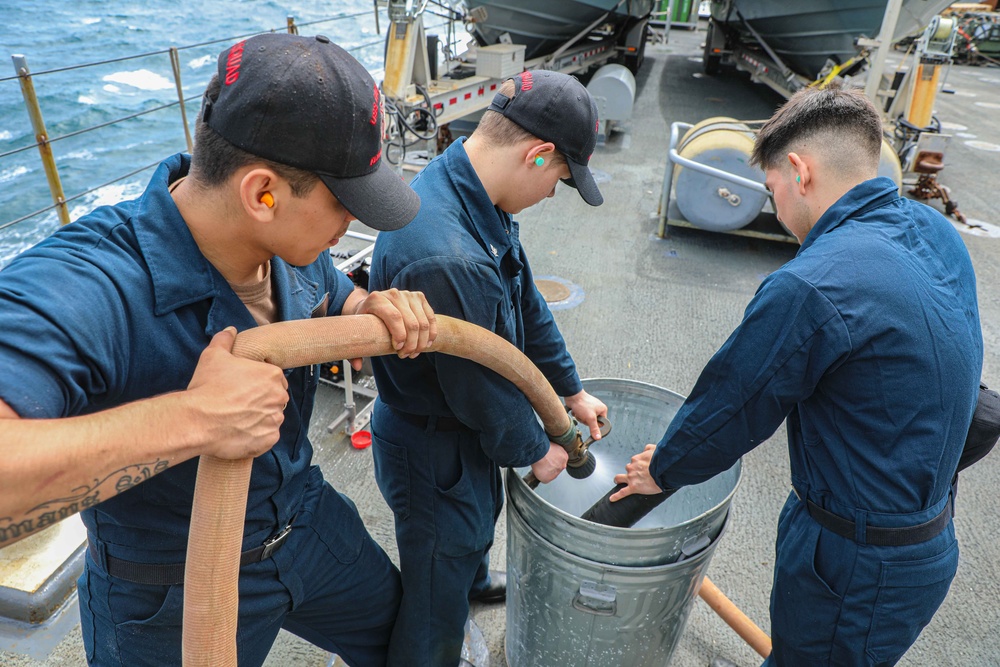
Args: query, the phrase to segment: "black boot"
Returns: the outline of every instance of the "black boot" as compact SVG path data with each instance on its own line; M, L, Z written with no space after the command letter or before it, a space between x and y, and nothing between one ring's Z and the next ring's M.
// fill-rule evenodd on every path
M493 603L504 602L506 598L506 592L507 576L505 571L495 570L489 570L489 584L484 590L477 594L470 597L470 601L485 603Z

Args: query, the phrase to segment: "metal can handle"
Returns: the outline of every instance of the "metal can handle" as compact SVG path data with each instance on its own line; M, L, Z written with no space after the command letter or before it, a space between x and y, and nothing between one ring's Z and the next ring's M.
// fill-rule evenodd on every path
M577 610L599 616L615 616L617 611L616 587L589 581L582 581L578 592L573 599L572 606Z

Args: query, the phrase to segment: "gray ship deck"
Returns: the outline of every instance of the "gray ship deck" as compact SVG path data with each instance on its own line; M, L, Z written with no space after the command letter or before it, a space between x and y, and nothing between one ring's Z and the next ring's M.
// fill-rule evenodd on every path
M596 153L591 165L602 173L606 205L593 209L562 185L556 196L521 214L522 239L531 256L536 276L557 276L581 287L587 297L575 308L556 311L555 315L583 377L618 377L648 382L686 394L706 361L732 330L762 279L794 255L796 245L673 228L668 239L656 238L656 211L664 171L670 123L723 115L746 119L767 118L781 100L764 86L751 84L745 74L702 78L700 60L702 32L673 31L667 45L648 45L646 65L639 74L634 115L627 133L616 135ZM956 520L962 553L958 574L943 607L899 665L983 666L1000 664L1000 544L995 538L999 523L992 503L1000 484L1000 455L994 454L962 475ZM708 575L752 619L768 631L768 603L777 515L789 489L784 428L745 458L744 478L732 504L733 521L715 553ZM371 450L353 450L342 434L326 434L326 427L343 409L339 389L323 386L313 424L316 459L334 485L354 499L373 536L395 557L392 518L373 481ZM1000 73L994 69L954 67L947 83L960 94L938 96L938 117L963 126L980 141L1000 145L1000 129L986 120L1000 105ZM992 193L983 182L996 183L1000 153L979 150L954 141L942 177L969 218L995 223ZM672 663L676 667L704 667L712 657L723 656L743 666L758 665L761 659L701 601L697 599ZM986 343L984 378L1000 386L1000 299L991 287L1000 282L1000 240L967 234L966 241L978 272L983 332ZM492 667L504 667L505 607L474 605L473 616L489 644ZM283 632L266 665L327 665L330 656ZM42 662L0 653L3 665L84 666L78 627ZM505 521L501 520L493 553L496 567L505 563Z

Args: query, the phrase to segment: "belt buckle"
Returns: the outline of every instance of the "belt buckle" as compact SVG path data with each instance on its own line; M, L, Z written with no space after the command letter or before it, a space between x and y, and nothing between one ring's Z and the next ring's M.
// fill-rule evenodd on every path
M290 523L277 534L264 541L263 546L264 548L260 558L261 561L266 560L271 557L274 552L285 542L292 530L292 526Z

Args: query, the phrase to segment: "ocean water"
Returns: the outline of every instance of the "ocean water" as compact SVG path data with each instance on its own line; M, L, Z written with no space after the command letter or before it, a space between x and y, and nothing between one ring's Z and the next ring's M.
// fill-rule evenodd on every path
M0 54L5 63L0 69L0 266L57 229L60 223L54 209L13 225L9 223L53 203L37 148L11 153L36 142L11 59L13 53L26 56L49 137L55 138L177 101L177 94L168 53L154 53L177 46L189 125L195 120L202 92L214 70L217 54L243 36L263 31L286 31L286 16L293 16L302 34L325 34L349 51L370 70L377 81L382 78L385 31L388 21L382 8L377 32L372 0L311 1L307 0L212 0L202 3L179 3L162 0L36 0L26 3L0 2ZM147 169L122 181L110 181L187 148L178 104L130 120L53 142L52 146L66 198L103 186L68 203L72 220L99 206L129 199L141 193L153 169ZM428 32L444 34L441 17L425 16ZM82 68L73 66L139 55L151 55Z

